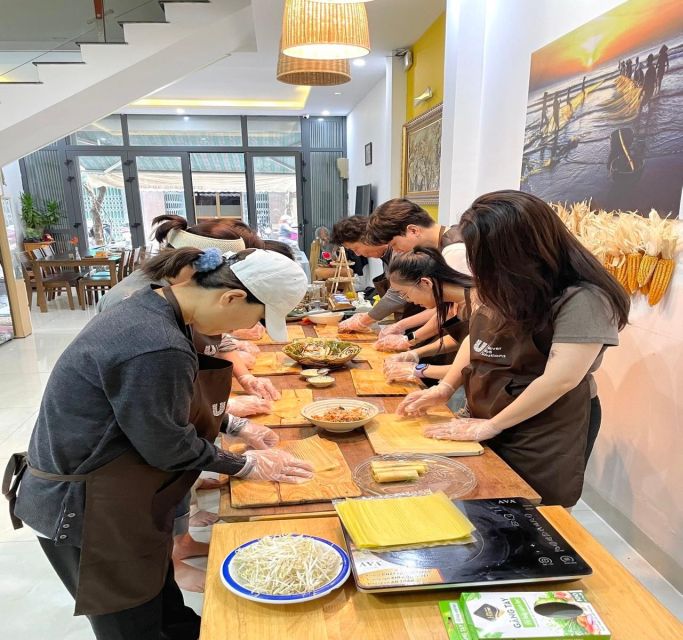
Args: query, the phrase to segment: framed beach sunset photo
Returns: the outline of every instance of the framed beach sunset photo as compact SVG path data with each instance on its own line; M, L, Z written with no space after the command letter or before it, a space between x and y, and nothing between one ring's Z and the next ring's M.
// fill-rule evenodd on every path
M552 202L592 201L593 208L633 210L646 214L653 208L665 215L678 212L683 184L683 2L679 0L629 0L533 53L532 57L520 188Z

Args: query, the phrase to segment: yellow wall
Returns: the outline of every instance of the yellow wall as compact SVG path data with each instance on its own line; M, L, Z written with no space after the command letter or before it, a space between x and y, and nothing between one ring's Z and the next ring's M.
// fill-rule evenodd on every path
M407 73L406 118L408 121L437 105L443 101L445 42L445 14L442 14L423 34L412 46L413 58L413 65ZM415 97L423 92L427 87L431 87L433 94L433 98L415 107L413 101ZM438 205L428 205L424 207L435 220L438 215Z

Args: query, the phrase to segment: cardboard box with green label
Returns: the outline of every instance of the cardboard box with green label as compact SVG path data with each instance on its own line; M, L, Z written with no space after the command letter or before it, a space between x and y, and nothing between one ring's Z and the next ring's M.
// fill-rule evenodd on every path
M561 640L566 639L605 640L611 638L611 634L581 590L554 592L464 592L458 601L441 601L439 605L450 640L481 640L491 638L506 640Z

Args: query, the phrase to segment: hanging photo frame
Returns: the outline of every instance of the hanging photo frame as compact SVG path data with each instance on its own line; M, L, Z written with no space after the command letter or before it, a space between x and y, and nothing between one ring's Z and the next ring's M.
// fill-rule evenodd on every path
M401 196L421 205L437 205L439 200L442 121L442 103L404 124L403 131Z

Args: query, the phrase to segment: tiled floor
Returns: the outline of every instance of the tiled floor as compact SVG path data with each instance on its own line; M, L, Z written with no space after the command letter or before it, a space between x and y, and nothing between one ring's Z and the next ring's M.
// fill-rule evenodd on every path
M13 532L4 505L0 510L0 615L3 627L2 637L20 637L24 640L42 640L49 638L64 640L89 640L93 638L87 619L72 617L73 603L42 554L33 535L25 529ZM4 467L11 453L26 449L44 387L51 369L61 352L90 317L90 312L70 311L58 300L47 314L33 313L34 334L26 339L13 341L0 347L0 472ZM639 580L666 606L683 621L683 597L585 503L579 502L572 514ZM201 492L199 507L215 511L217 507L217 492ZM202 604L202 595L186 594L187 603L200 612ZM198 540L208 541L210 534L208 528L191 532ZM205 565L205 559L192 561L198 566Z

